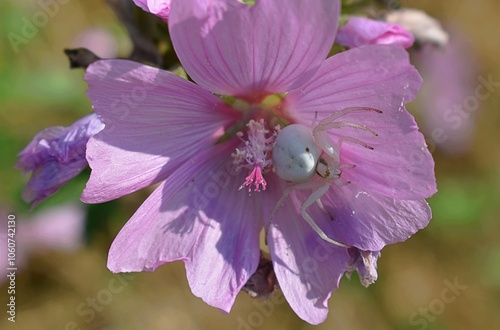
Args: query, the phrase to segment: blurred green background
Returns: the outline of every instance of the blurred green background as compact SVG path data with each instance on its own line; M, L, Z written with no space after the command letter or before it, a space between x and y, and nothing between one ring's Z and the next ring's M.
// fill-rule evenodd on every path
M366 290L355 276L350 280L343 279L340 288L331 297L329 318L317 329L500 329L500 90L495 90L480 106L475 115L474 129L470 147L458 154L451 155L434 149L439 193L429 200L435 215L429 226L404 243L386 247L379 262L379 280ZM17 273L17 323L7 322L5 311L1 310L0 329L310 329L315 328L299 319L285 302L273 305L270 312L263 311L262 302L240 293L230 315L226 315L207 305L190 293L181 262L164 265L155 272L120 278L117 293L107 294L118 279L106 269L107 250L114 236L151 191L145 190L101 206L89 206L84 246L73 252L49 251L32 254L26 267ZM0 130L1 170L0 203L1 213L15 212L19 220L33 218L38 213L64 203L77 201L90 171L86 171L32 212L19 196L28 178L13 168L17 153L24 148L36 133L48 126L66 126L91 111L91 103L86 97L82 70L71 70L62 49L83 46L89 33L100 36L93 40L98 56L127 56L132 46L126 31L102 0L62 0L58 11L30 37L14 48L7 37L9 32L21 33L25 18L31 19L42 8L35 0L17 1L0 1ZM475 77L492 75L494 81L500 81L499 1L447 0L439 1L402 1L403 6L424 9L433 16L460 27L460 31L470 44L477 68ZM78 308L94 299L106 300L91 312ZM7 301L7 285L0 286L0 302L4 309ZM463 288L452 294L445 290L454 282ZM413 106L417 119L422 119Z

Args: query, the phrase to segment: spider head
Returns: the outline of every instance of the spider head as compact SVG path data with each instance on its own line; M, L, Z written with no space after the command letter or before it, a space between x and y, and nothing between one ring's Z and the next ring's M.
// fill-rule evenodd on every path
M316 173L320 176L325 179L331 179L335 180L340 178L342 172L341 169L337 168L334 164L333 160L329 161L324 157L320 157L317 164L316 169Z

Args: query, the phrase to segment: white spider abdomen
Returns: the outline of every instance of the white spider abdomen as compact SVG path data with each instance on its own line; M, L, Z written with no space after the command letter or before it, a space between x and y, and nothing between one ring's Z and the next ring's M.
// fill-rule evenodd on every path
M298 124L292 124L280 130L276 139L272 154L273 163L275 167L277 175L284 180L294 182L301 182L309 180L315 173L317 164L321 154L322 150L313 137L311 129L306 126Z

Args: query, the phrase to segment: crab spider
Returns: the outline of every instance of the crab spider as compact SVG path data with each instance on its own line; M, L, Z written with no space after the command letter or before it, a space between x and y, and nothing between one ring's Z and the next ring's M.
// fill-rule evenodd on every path
M322 239L332 244L346 248L351 247L328 237L307 212L308 207L315 203L333 219L332 215L325 209L320 199L329 189L333 182L338 186L349 185L350 181L340 181L342 169L355 167L355 165L340 163L340 153L343 142L349 142L373 150L371 146L355 138L344 136L339 138L338 142L334 143L326 131L330 129L346 127L357 128L378 136L376 132L364 126L348 121L335 121L339 118L353 111L372 111L378 113L383 113L377 109L362 107L355 107L342 110L321 120L313 130L304 125L298 124L292 124L280 130L274 145L272 158L277 175L281 178L294 184L287 188L272 210L268 226L270 225L277 211L292 191L306 189L313 189L312 193L301 205L300 212L303 218Z

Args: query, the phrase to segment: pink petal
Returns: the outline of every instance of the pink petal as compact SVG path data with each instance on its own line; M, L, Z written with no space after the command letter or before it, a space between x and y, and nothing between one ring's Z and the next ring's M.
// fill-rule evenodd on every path
M156 15L161 18L165 21L167 21L170 10L170 4L171 0L134 0L134 3L141 8L146 11Z
M292 192L290 199L282 207L270 227L267 237L274 268L281 290L293 310L304 320L312 324L319 324L326 319L328 312L328 301L332 291L338 288L339 282L351 259L347 249L338 247L324 241L311 228L301 216L299 210L303 200L297 196L303 197ZM270 183L270 190L279 197L283 189L276 180ZM274 207L275 199L268 201L270 207Z
M386 44L399 45L408 48L412 46L414 42L414 38L411 32L402 26L398 24L384 22L362 17L351 17L347 24L339 28L336 40L339 44L351 47L357 47L365 45Z
M360 140L375 148L371 150L348 142L343 144L341 152L341 163L354 164L356 168L343 170L342 179L356 183L367 190L398 199L420 199L430 197L436 190L433 160L425 145L424 136L419 132L413 117L408 113L404 106L413 99L421 85L421 79L416 70L409 63L407 52L402 47L382 45L355 48L329 58L306 87L290 92L287 98L289 111L296 121L311 125L316 116L320 120L337 111L350 107L369 107L381 110L382 114L364 111L360 112L352 112L338 119L364 125L378 133L378 138L366 131L347 127L328 130L335 141L341 136L350 136Z
M223 0L202 1L198 0L173 1L169 21L169 25L173 43L178 56L189 75L199 84L213 92L228 95L244 96L249 99L261 97L264 93L280 93L289 90L292 85L298 86L310 78L314 72L327 55L333 42L339 15L339 1L333 0L304 1L296 0L267 0L257 1L252 7L235 1Z
M353 183L341 187L333 186L321 199L326 210L333 216L333 220L322 210L316 205L311 206L308 211L311 216L330 238L365 251L379 251L386 245L404 241L421 229L428 225L431 218L431 210L425 200L397 200L368 191Z
M153 192L119 233L112 245L109 253L108 264L109 269L114 272L123 272L153 270L164 263L176 260L185 261L188 280L193 293L211 305L228 312L241 288L257 268L260 256L259 243L259 232L263 225L257 194L250 196L244 191L238 192L238 188L244 177L242 173L235 174L230 155L236 144L222 144L204 151L182 166Z
M99 203L114 199L137 190L164 179L178 167L193 157L196 153L213 145L220 136L224 127L234 120L236 115L227 112L225 103L196 85L165 71L124 60L104 60L93 63L88 69L85 78L89 84L88 95L93 103L94 110L98 113L105 124L105 128L91 139L87 146L87 159L92 169L91 177L81 199L88 203Z
M365 133L362 139L366 141L375 149L371 150L359 146L345 145L342 152L342 163L355 164L357 168L344 170L342 179L356 184L366 190L378 193L398 200L413 199L422 199L430 197L437 191L434 173L434 162L431 155L426 146L423 135L419 132L412 116L406 110L398 117L390 117L383 114L379 116L380 121L373 120L365 124L377 132L379 136L371 139Z
M409 63L408 53L402 47L390 45L374 45L355 48L335 55L327 59L319 70L306 86L288 93L287 100L292 104L290 110L294 116L301 120L312 122L317 114L318 119L345 108L365 106L387 111L394 115L402 111L401 107L414 99L422 84L422 80L415 68Z

